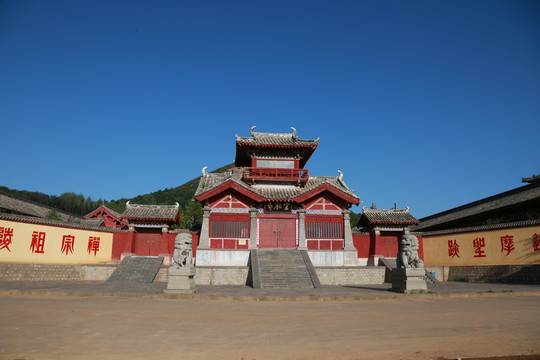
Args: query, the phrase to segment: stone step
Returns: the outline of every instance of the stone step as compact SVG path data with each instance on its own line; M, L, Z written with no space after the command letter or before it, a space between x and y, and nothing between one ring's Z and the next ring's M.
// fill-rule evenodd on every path
M425 268L425 273L424 280L429 283L436 284L434 283L439 283L439 280L430 272L426 269Z
M107 280L109 282L125 282L148 283L152 283L163 261L163 257L147 257L129 256L124 258L120 264Z
M300 251L296 250L275 250L271 251L258 251L258 263L260 284L262 288L313 288L314 286L310 273L307 268L305 261Z

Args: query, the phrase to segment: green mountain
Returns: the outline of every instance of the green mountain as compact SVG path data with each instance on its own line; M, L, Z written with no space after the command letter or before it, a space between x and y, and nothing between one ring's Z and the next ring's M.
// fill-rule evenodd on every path
M103 200L94 201L88 197L85 198L82 194L68 193L64 193L59 196L53 195L49 195L42 193L11 189L4 186L0 186L0 191L24 199L52 207L54 209L62 210L76 215L83 216L91 212L103 204L121 213L125 210L127 201L137 204L154 205L174 205L177 201L180 205L179 213L181 220L181 227L195 230L199 229L202 222L202 208L198 202L192 201L199 182L201 177L200 176L177 187L158 191L130 198L124 198L107 202ZM222 172L234 167L234 164L228 164L211 172Z
M201 177L201 175L177 187L158 191L143 195L139 195L130 199L126 198L111 201L105 204L109 207L120 212L124 211L126 206L126 202L129 201L136 204L155 205L159 204L162 205L174 205L177 201L182 208L186 208L192 200ZM234 164L230 164L212 171L213 172L222 172L234 167Z

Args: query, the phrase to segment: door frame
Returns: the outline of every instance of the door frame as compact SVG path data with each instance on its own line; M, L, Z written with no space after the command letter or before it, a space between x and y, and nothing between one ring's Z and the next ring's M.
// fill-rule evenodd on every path
M258 248L267 249L296 249L298 246L298 216L291 214L259 214L257 219L258 223L257 230L257 238ZM261 221L270 220L280 220L278 219L295 221L294 228L293 226L294 231L290 234L293 239L293 246L279 246L279 242L278 240L276 246L261 246L260 236L260 232L262 227L261 225Z

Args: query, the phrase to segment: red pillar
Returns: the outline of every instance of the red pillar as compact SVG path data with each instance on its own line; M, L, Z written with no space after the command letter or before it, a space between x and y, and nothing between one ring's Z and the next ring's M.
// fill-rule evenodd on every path
M170 252L169 245L169 230L168 226L164 226L163 228L162 226L162 231L161 246L159 252L160 255L165 255L165 254L169 255L173 254Z
M124 249L122 253L124 255L131 255L135 253L135 240L136 238L135 233L136 235L135 230L133 226L129 227L128 239L125 244L125 245Z
M378 265L378 258L384 257L381 248L380 230L377 228L371 230L370 235L371 244L370 245L370 251L368 263L372 265Z

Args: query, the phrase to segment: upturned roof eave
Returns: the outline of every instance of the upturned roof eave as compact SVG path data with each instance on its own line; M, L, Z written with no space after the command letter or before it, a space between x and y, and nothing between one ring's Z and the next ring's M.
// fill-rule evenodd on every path
M267 200L267 198L256 193L252 191L244 186L240 184L234 179L230 178L224 182L194 197L196 200L202 202L228 189L233 189L253 200L259 202Z
M313 197L325 191L328 191L349 203L356 205L360 204L360 200L358 197L350 195L343 191L326 182L326 183L321 184L313 189L302 194L292 199L299 203L304 202Z
M84 218L90 218L94 215L99 212L100 209L102 209L110 215L113 219L117 221L122 222L122 218L120 213L117 214L119 215L115 215L111 209L103 205L101 205L101 206L89 213L85 215L84 214Z
M242 146L266 147L287 148L308 148L315 149L318 145L318 143L308 144L275 144L263 143L247 142L237 141L237 145Z

